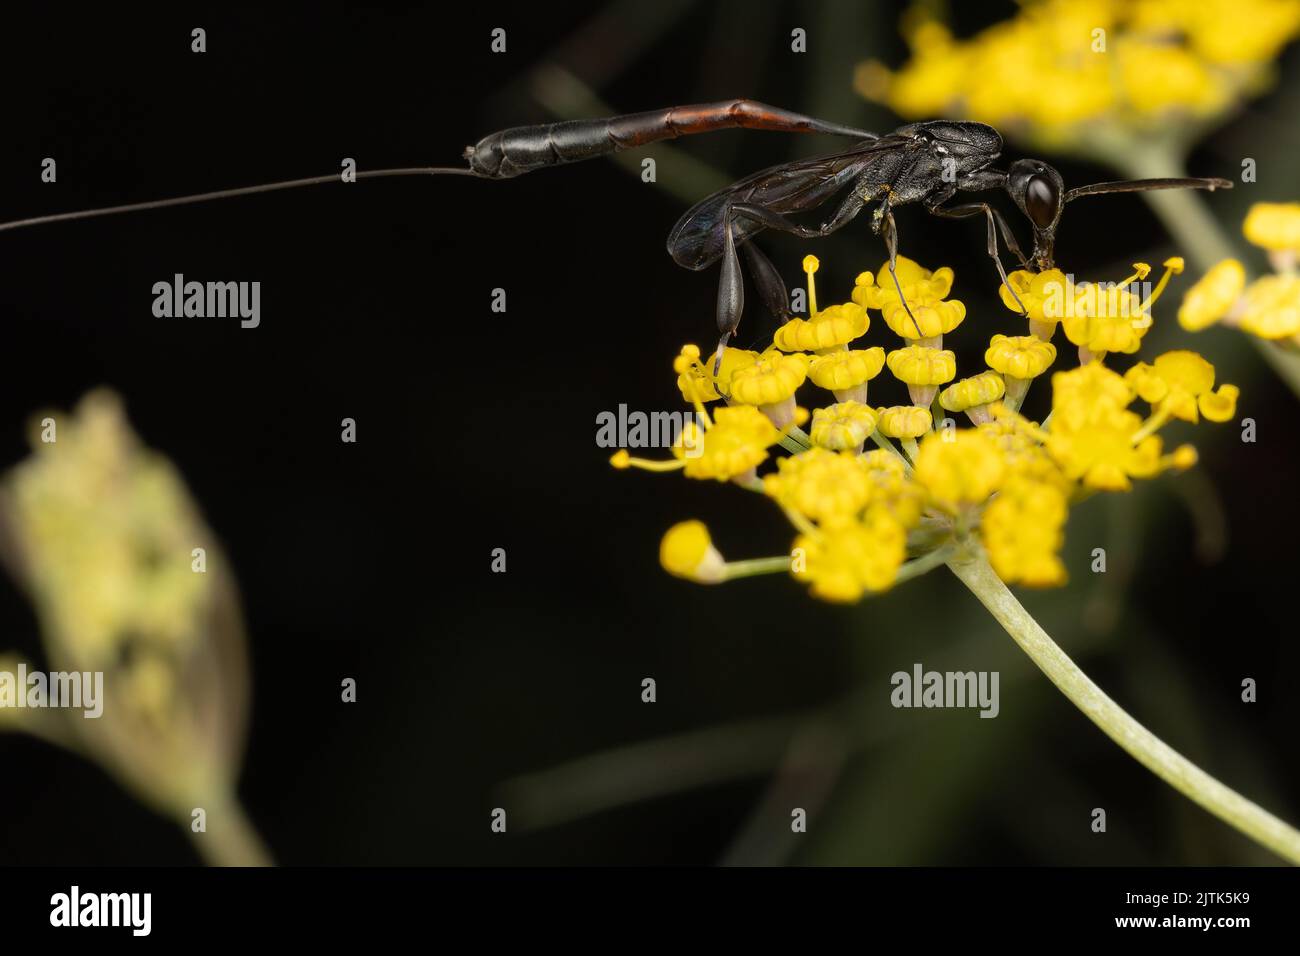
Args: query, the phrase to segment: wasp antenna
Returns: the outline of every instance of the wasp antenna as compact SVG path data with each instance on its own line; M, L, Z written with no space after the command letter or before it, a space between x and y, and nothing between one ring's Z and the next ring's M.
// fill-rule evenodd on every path
M1 223L0 232L26 227L191 204L341 181L341 174L335 173L328 175L268 183L157 200L55 214ZM429 175L457 175L483 178L470 169L458 167L411 167L360 171L355 174L357 179Z
M1186 188L1204 189L1210 191L1233 188L1233 183L1229 180L1221 178L1153 178L1147 179L1099 183L1075 188L1068 191L1065 197L1066 202L1086 196L1108 194Z

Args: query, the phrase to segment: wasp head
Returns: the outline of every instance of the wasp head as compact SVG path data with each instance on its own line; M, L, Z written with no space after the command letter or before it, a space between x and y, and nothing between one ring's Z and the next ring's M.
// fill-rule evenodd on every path
M1065 198L1065 189L1062 177L1055 168L1039 159L1022 159L1010 165L1005 189L1030 222L1034 230L1034 247L1032 259L1035 266L1040 272L1053 268L1055 232L1061 216Z

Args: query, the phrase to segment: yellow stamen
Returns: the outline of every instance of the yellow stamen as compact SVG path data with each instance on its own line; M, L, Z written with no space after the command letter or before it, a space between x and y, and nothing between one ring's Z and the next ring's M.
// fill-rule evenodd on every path
M1140 308L1140 313L1146 313L1161 295L1168 284L1171 277L1182 272L1184 268L1184 260L1180 257L1171 257L1163 263L1165 271L1158 282L1156 288Z
M1150 272L1151 268L1148 264L1139 262L1134 264L1135 273L1120 282L1117 286L1117 290L1122 290L1134 282L1145 278Z
M610 459L610 464L617 469L637 468L654 472L665 472L682 469L686 463L683 459L660 460L645 459L632 457L625 449L620 449Z
M698 417L703 428L707 431L713 427L713 422L703 404L699 396L693 387L691 398Z
M1137 445L1155 432L1170 420L1171 413L1168 405L1162 404L1131 438L1132 444Z
M816 256L808 255L803 259L802 266L808 277L808 291L809 318L815 317L817 313L814 276L819 267L819 261Z

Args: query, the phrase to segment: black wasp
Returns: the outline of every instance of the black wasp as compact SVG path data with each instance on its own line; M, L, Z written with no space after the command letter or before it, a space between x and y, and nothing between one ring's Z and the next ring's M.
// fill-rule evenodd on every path
M1217 178L1166 178L1101 183L1067 190L1058 171L1042 160L1021 159L1002 170L992 168L1003 150L1003 137L991 126L971 121L932 121L910 124L882 136L742 99L604 118L511 128L491 134L463 152L469 167L420 167L356 172L356 179L408 175L455 174L487 179L506 179L547 167L575 162L686 135L735 128L837 135L855 140L849 148L828 155L785 163L760 171L700 201L680 219L668 237L668 252L679 265L697 271L722 261L717 305L718 355L735 332L743 311L744 289L738 249L743 250L764 306L780 319L789 318L787 291L778 271L750 239L767 228L807 238L827 236L849 223L872 202L872 230L884 238L895 288L903 295L896 273L898 240L893 208L918 201L933 215L956 220L984 214L987 222L987 249L1004 284L1008 280L998 250L998 235L1025 268L1040 271L1052 268L1055 236L1065 203L1082 196L1174 188L1231 189L1231 181ZM339 181L336 174L118 206L52 215L0 224L1 230ZM1004 217L983 200L947 205L957 194L1004 189L1031 224L1035 239L1030 257L1024 255ZM789 216L816 209L839 197L835 211L817 227L800 224Z

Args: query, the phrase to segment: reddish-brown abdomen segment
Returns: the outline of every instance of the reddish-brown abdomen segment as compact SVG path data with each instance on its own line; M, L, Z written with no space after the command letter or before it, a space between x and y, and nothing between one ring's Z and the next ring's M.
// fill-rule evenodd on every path
M464 152L473 173L489 178L508 178L541 168L579 161L680 136L731 128L757 129L801 133L817 132L866 139L876 138L874 134L827 122L746 99L737 99L713 103L683 106L607 118L511 128L487 136Z

